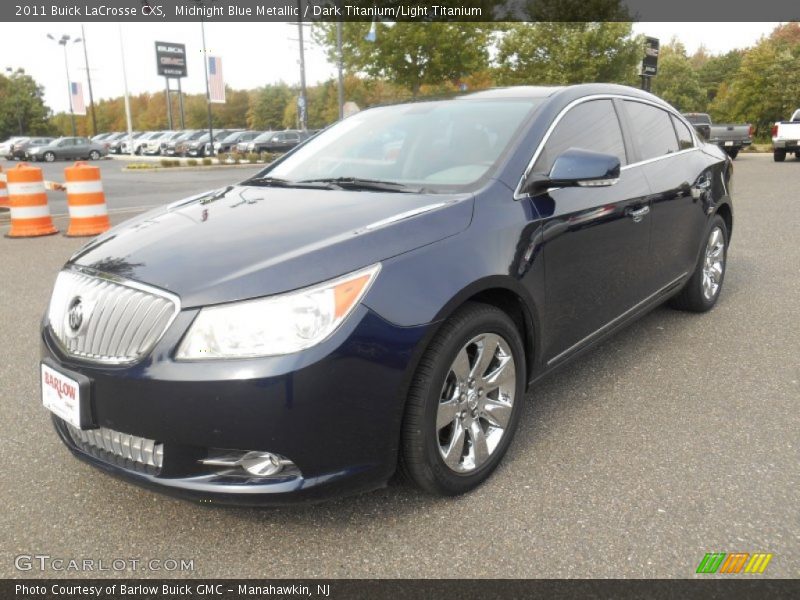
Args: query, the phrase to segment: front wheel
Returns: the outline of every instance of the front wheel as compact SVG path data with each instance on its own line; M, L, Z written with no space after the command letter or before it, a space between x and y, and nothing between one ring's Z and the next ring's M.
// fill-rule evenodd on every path
M470 303L460 309L442 326L421 360L410 389L403 425L401 467L413 482L428 492L439 495L456 495L472 490L488 478L500 462L511 442L520 415L526 372L522 338L514 322L502 311L490 305Z
M55 154L52 152L46 152L43 157L46 162L53 162L55 159Z
M786 156L786 150L782 149L775 149L773 153L773 157L775 162L782 162L785 160Z
M99 160L100 156L99 152L95 150L94 150L90 152L89 156L90 160L94 161Z
M696 312L705 312L711 309L716 303L722 287L725 273L729 234L725 221L718 215L714 215L706 238L706 242L694 272L684 287L670 302L674 308Z

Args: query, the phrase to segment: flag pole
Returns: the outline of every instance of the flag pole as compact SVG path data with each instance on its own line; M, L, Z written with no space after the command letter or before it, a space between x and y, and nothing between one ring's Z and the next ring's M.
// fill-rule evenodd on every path
M201 17L201 30L204 61L204 68L206 92L209 140L212 150L214 145L213 135L212 112L211 108L210 91L208 75L208 60L205 35L204 23L204 19Z

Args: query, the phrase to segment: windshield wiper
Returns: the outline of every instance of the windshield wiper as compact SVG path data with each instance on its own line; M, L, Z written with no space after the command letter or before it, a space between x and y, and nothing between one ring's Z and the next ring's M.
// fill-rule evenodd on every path
M293 188L318 188L325 189L328 187L323 183L315 184L311 182L294 181L268 176L261 177L254 177L241 183L241 185L264 186Z
M339 177L335 178L326 178L303 180L299 183L321 183L344 189L355 190L363 190L382 191L402 193L420 193L424 190L421 188L412 188L401 183L390 181L372 179L353 177Z

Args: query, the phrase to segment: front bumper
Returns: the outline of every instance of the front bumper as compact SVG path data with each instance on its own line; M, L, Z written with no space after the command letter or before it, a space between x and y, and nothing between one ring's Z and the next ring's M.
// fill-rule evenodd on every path
M409 365L428 327L401 328L390 324L362 305L328 341L298 355L242 360L181 362L171 359L172 351L197 312L193 310L183 311L147 358L131 367L114 367L83 363L63 355L46 327L42 329L42 353L62 368L78 372L91 379L91 415L93 425L163 443L163 466L156 473L91 451L75 441L62 421L53 419L64 443L82 460L129 481L178 496L208 502L239 504L268 504L320 498L372 489L384 485L395 470ZM292 477L261 479L200 464L213 449L256 450L279 454L291 460L300 472Z

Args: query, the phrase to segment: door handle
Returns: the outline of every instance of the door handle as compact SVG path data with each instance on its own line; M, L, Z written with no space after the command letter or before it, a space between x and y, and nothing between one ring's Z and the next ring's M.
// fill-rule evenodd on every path
M627 208L626 211L627 216L631 217L635 223L641 222L646 215L650 213L650 207L646 205L637 209Z

